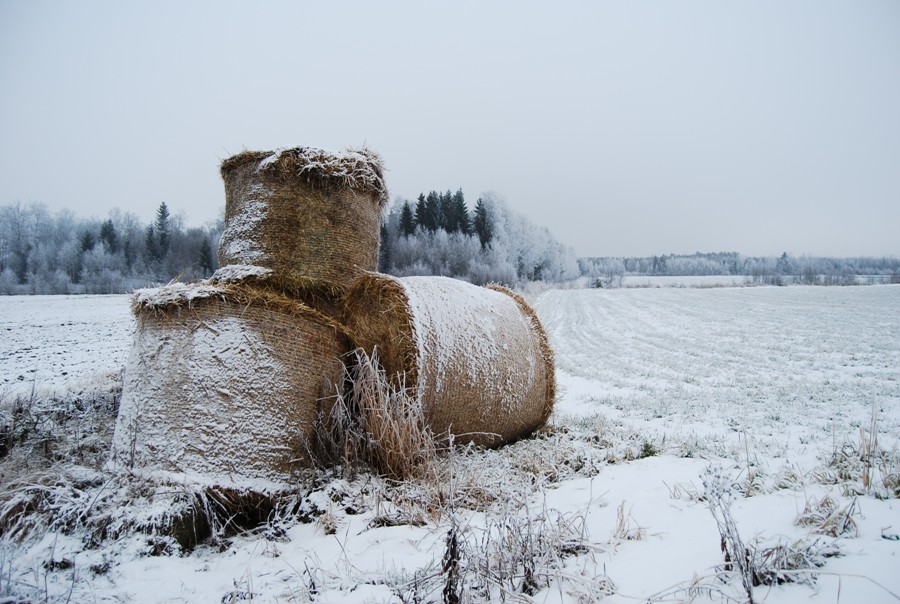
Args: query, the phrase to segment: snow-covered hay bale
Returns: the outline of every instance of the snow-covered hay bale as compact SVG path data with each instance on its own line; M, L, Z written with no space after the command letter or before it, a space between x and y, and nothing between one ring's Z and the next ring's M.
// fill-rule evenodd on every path
M281 274L267 268L250 265L229 265L219 268L209 279L207 283L218 286L228 286L236 284L289 297L304 304L336 321L340 321L346 289L344 285L309 277Z
M378 153L365 149L351 149L337 154L309 147L299 147L276 151L247 151L226 159L221 166L226 195L225 227L218 250L219 265L250 264L271 268L278 274L310 277L340 283L349 283L362 272L374 270L377 265L381 211L387 200L387 191L383 176L383 163Z
M273 290L254 287L226 271L216 283L176 284L134 293L133 307L137 320L135 338L125 371L122 397L113 442L115 465L144 476L263 493L278 491L290 484L297 470L311 462L305 455L314 441L315 418L320 408L327 412L342 376L342 356L351 348L341 325L295 299Z
M499 445L526 435L544 424L552 411L555 393L553 356L545 333L534 312L523 299L503 287L486 288L443 277L417 277L397 278L371 273L363 276L348 290L344 320L359 346L370 354L375 350L389 378L395 385L404 386L421 399L426 423L438 437L453 434L458 442Z

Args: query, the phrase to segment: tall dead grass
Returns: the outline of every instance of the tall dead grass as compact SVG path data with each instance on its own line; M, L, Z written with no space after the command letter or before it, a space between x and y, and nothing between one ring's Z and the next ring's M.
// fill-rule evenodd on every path
M312 456L320 463L339 466L351 476L364 469L369 469L385 477L397 480L423 477L430 473L440 446L425 420L422 402L404 382L392 383L379 361L377 349L370 355L360 349L351 352L351 362L345 367L343 386L337 393L329 412L321 412L316 420L315 429L316 439Z

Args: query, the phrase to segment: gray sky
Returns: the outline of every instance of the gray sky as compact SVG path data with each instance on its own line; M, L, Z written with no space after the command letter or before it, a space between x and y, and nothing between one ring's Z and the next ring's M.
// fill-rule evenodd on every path
M38 202L100 219L115 206L149 220L162 200L196 226L216 216L225 203L219 161L242 150L304 145L335 149L365 144L383 155L392 196L415 197L421 191L463 188L470 206L489 189L583 255L643 255L733 250L747 254L900 255L900 3L895 0L596 2L129 2L0 0L0 204Z

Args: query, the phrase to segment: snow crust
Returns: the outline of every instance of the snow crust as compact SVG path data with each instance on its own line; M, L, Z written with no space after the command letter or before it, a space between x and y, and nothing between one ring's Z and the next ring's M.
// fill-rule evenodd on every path
M264 278L271 275L274 272L268 268L251 265L231 264L220 268L210 277L209 282L213 284L222 284L237 283L245 280L249 278Z
M133 306L140 308L162 307L174 304L189 304L195 300L209 298L224 295L224 290L204 281L197 283L189 283L173 282L163 287L138 289L132 294Z

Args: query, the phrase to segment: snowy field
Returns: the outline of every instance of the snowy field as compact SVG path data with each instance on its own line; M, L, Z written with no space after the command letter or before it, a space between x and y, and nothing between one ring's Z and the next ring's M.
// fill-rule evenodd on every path
M137 534L94 543L76 526L106 502L105 481L69 493L82 512L0 547L0 596L18 593L36 601L109 602L426 602L487 600L517 602L615 602L747 601L739 572L743 566L755 573L754 602L895 602L900 594L900 286L833 288L800 286L777 288L550 290L530 297L549 334L556 355L559 396L551 426L538 436L494 451L457 451L439 461L432 476L398 485L365 474L351 479L325 475L299 487L300 502L293 512L276 514L266 528L225 537L184 553ZM124 363L133 330L126 297L0 298L0 380L5 404L25 386L83 389L93 381L104 385ZM745 556L726 565L721 526L731 547L740 540Z
M0 296L0 395L30 391L33 387L39 390L56 390L80 386L77 382L91 379L100 373L116 372L121 370L132 341L133 319L129 307L129 297L120 295L100 296Z

